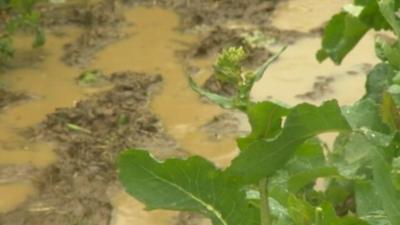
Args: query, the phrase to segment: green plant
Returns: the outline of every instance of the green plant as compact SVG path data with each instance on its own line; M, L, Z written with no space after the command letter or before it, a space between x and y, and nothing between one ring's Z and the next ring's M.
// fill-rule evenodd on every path
M398 109L400 98L399 74L396 55L400 54L398 49L385 42L380 42L376 50L381 61L368 75L365 96L353 105L340 108L335 100L328 101L319 106L303 103L291 108L271 101L253 102L250 97L250 91L254 83L261 78L268 66L278 57L279 53L253 73L244 71L241 65L244 55L242 48L231 48L222 52L214 68L215 76L222 82L229 82L237 87L237 94L232 97L225 97L203 90L190 79L190 84L195 91L224 108L240 110L247 115L252 130L247 136L236 139L241 152L226 169L218 168L204 158L195 156L184 159L168 159L164 161L157 160L146 151L138 149L132 149L121 153L118 162L120 180L129 194L146 204L147 209L165 209L198 212L210 218L214 225L394 225L400 224L400 117ZM320 60L329 57L337 63L341 62L344 57L358 41L368 27L390 29L399 37L395 27L399 24L396 16L397 6L393 0L356 0L354 5L346 7L348 11L335 15L326 28L322 50L317 54ZM339 132L332 150L328 149L317 136L323 132ZM317 178L323 178L324 184L315 187Z
M35 36L32 45L35 48L43 45L45 41L45 37L44 32L40 25L40 16L39 12L35 11L34 6L42 0L0 0L0 15L3 21L0 27L2 26L3 30L0 34L0 60L3 60L12 57L14 53L14 49L12 45L12 36L19 30L29 31L34 33Z

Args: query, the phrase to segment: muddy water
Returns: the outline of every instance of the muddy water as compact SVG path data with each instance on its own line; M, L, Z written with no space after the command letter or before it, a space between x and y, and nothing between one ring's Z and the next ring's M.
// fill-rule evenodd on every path
M151 9L137 8L129 11L125 14L128 21L135 24L125 32L133 34L128 38L110 46L98 54L92 66L101 69L107 73L112 71L131 70L148 73L158 73L162 75L164 80L163 85L152 101L151 105L152 111L159 116L168 134L172 136L180 145L182 149L192 154L201 155L221 165L226 165L229 161L226 156L235 150L235 144L231 137L217 141L212 141L205 132L201 131L200 127L223 111L216 106L200 102L198 96L189 87L181 62L176 56L176 51L186 49L188 45L197 40L194 36L182 34L176 30L179 23L178 16L170 11L155 8ZM176 217L176 213L164 212L163 211L146 213L139 210L144 207L132 199L117 197L114 201L115 208L113 224L117 225L134 224L171 224L166 222ZM197 77L204 80L209 74Z
M290 0L288 1L279 1L277 7L272 16L273 19L272 24L276 27L282 30L294 30L302 32L307 32L311 30L319 27L325 22L329 20L332 15L340 11L341 7L353 1L349 0Z
M159 210L148 212L144 211L143 209L145 206L127 194L122 192L118 192L112 199L112 205L119 206L114 209L112 218L111 225L131 225L135 224L148 225L167 225L174 224L174 220L178 214L176 212Z
M352 103L361 97L364 92L365 74L364 68L377 62L374 52L373 43L373 35L367 35L362 41L346 58L341 66L337 66L328 60L321 64L316 61L314 53L319 49L320 43L320 38L308 38L299 40L288 48L282 55L277 62L272 65L265 74L263 78L255 86L252 93L253 97L257 100L262 100L269 97L293 105L303 100L295 96L297 96L313 90L313 85L318 77L331 77L335 80L328 85L332 92L323 92L319 93L319 97L315 102L320 102L327 99L336 98L343 105Z
M377 61L374 53L373 34L368 34L358 45L345 59L341 66L337 66L328 60L321 64L316 61L315 54L320 47L321 40L320 37L300 39L289 47L280 58L279 61L272 65L263 78L255 87L252 94L255 99L260 100L271 97L289 104L295 104L301 101L297 96L313 90L313 83L320 77L326 78L331 77L335 80L329 85L330 92L321 94L314 102L320 102L327 99L336 98L342 104L349 104L357 100L364 92L364 86L366 70L370 65L374 65ZM293 30L302 32L306 32L320 27L325 22L329 20L331 16L339 12L342 6L351 2L350 0L322 0L318 1L312 0L290 0L288 1L280 1L272 17L272 24L282 30Z
M172 136L181 144L181 148L193 154L199 154L207 157L219 164L224 165L229 161L222 156L236 149L232 139L226 139L219 141L210 141L208 135L200 130L200 126L212 119L212 117L222 112L218 107L201 103L197 95L189 89L181 63L175 54L177 50L186 49L187 45L196 40L194 36L184 35L175 30L179 22L179 18L172 12L159 9L152 9L138 8L126 12L127 20L135 24L131 27L124 31L133 35L109 47L98 54L91 67L102 70L107 73L126 70L131 70L148 73L161 73L164 78L164 85L155 98L151 106L153 110L161 119L168 133ZM59 38L48 34L48 40L43 50L34 52L30 50L29 41L23 37L18 37L16 45L20 53L12 63L14 68L1 75L1 79L14 90L20 90L33 95L33 100L9 108L0 114L0 166L30 164L42 168L54 162L56 158L49 143L40 143L29 141L18 135L18 130L37 124L58 107L68 107L84 97L85 91L78 87L75 82L75 78L80 71L66 66L59 60L62 54L62 46L77 37L79 30L71 29L65 31L65 36ZM130 198L120 197L119 193L114 199L116 207L116 216L114 220L116 224L130 224L135 221L145 224L155 224L154 220L144 222L154 214L141 212L139 217L135 213L131 217L124 214L125 208L136 209L143 208ZM0 196L7 195L15 196L1 202L7 206L0 207L0 212L12 209L33 193L33 189L29 183L24 183L25 188L21 188L21 183L11 182L0 186ZM166 213L167 220L175 217L177 213ZM159 224L165 224L160 219Z
M179 19L177 15L170 11L155 8L151 9L141 8L137 8L126 12L126 16L127 20L135 24L125 32L133 34L131 37L110 46L100 53L92 66L108 72L126 70L131 70L149 73L160 73L163 77L164 81L160 91L154 98L151 105L152 110L159 116L167 132L180 144L181 148L193 154L201 155L215 161L221 165L226 165L229 161L219 160L221 156L228 154L235 149L235 143L230 139L225 139L217 142L209 140L209 136L198 128L222 112L220 108L213 105L201 103L199 100L199 96L190 89L183 69L181 60L176 57L176 51L187 49L187 45L192 43L197 40L194 36L182 34L176 30L179 24ZM210 74L204 74L198 79L204 79Z
M257 83L252 92L252 97L256 100L263 100L270 98L292 105L305 101L316 103L321 103L322 101L335 98L342 105L346 105L351 104L359 99L365 92L364 85L365 83L367 70L378 61L374 53L374 33L369 33L362 40L343 61L342 65L337 66L328 60L321 64L316 61L315 54L320 47L321 41L320 37L301 39L289 46L277 62L272 65L264 75L263 79ZM334 1L328 0L317 1L311 0L290 0L280 2L273 16L272 24L278 28L284 30L293 30L302 32L306 32L318 28L325 22L329 20L332 15L337 13L343 5L352 2L348 0L338 0ZM312 91L314 83L319 77L328 78L334 78L333 82L328 84L329 91L317 93L318 98L313 100L301 99L295 96ZM322 139L331 147L336 136L335 133L321 135ZM248 129L244 121L241 126Z
M1 184L0 187L0 213L5 212L6 212L13 209L26 200L29 196L33 195L35 191L32 187L32 185L28 182L18 182L20 183L5 184Z
M178 25L178 17L172 12L160 9L137 8L126 12L127 19L135 25L124 31L131 34L131 36L106 48L98 54L91 67L102 70L107 73L125 70L162 74L165 81L162 88L152 102L151 108L161 119L168 133L175 138L182 148L193 154L201 154L222 166L227 164L235 151L234 142L229 138L211 142L208 135L199 128L214 116L223 112L218 107L201 103L197 95L188 88L181 62L175 55L176 50L187 48L187 44L195 42L196 38L190 35L183 35L175 30ZM20 48L26 49L14 63L16 69L0 75L13 89L26 91L36 96L33 100L8 109L0 114L0 166L12 164L16 165L30 163L38 167L44 167L55 160L51 144L28 141L17 134L20 129L34 125L58 107L71 106L76 101L84 97L85 91L76 86L74 79L80 71L63 65L59 60L62 53L62 45L75 37L80 32L75 29L69 29L64 37L48 36L48 41L40 54L46 60L33 63L37 58L26 43L31 43L23 38L18 38ZM273 65L263 80L257 84L253 93L255 99L261 100L270 96L290 104L294 104L300 101L295 95L310 91L316 76L336 76L336 81L331 85L334 92L323 97L326 98L337 97L342 104L350 103L359 97L363 91L362 87L365 77L360 74L365 63L375 63L370 36L350 55L341 68L335 66L327 62L321 65L316 62L311 51L319 47L319 38L312 38L300 40L292 45L281 58L281 60ZM148 213L141 210L143 206L120 191L111 199L115 207L112 225L140 224L170 225L177 213L158 211ZM297 0L281 3L276 13L276 20L272 22L281 29L293 29L301 31L307 31L318 26L326 19L327 13L318 13L302 17L304 25L295 25L302 8L295 4L301 2L305 7L316 6L315 12L320 12L318 7L328 8L331 14L334 6L344 4L331 1L323 2ZM14 182L0 185L0 213L12 209L35 192L29 182ZM209 74L209 70L203 70L195 79L204 80ZM290 19L292 14L296 14L296 19ZM350 71L353 76L345 75ZM310 8L304 11L309 12Z
M47 41L43 49L37 51L33 51L30 45L32 41L23 35L15 37L15 45L18 50L16 56L10 63L12 69L6 70L0 74L0 79L13 90L26 92L32 95L32 99L2 111L0 115L0 166L19 165L30 164L38 168L43 168L56 161L56 157L53 151L53 145L50 143L45 143L32 140L28 140L19 134L20 130L34 125L44 119L47 114L53 112L56 108L72 106L74 102L82 98L85 93L74 83L74 77L78 74L77 70L66 66L59 60L63 51L62 47L68 41L76 37L79 31L73 28L65 30L65 37L57 37L51 34L47 34ZM10 181L11 182L2 181L5 183L0 185L0 213L14 208L34 192L30 183L25 181Z

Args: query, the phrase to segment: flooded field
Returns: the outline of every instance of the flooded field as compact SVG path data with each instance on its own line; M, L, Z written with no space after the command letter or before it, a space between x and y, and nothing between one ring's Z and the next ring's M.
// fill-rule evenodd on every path
M160 155L202 155L222 167L228 165L237 152L234 137L246 131L247 123L238 116L206 102L189 88L187 78L191 73L200 84L206 81L211 74L211 66L216 57L215 53L202 57L193 57L193 46L201 42L205 32L214 28L215 24L207 24L205 28L199 25L182 28L182 19L173 8L163 8L156 2L152 7L118 5L124 16L124 24L119 30L124 36L103 46L83 65L67 65L62 59L65 55L65 45L76 41L85 31L85 27L69 24L48 32L45 47L33 51L27 38L22 34L15 37L17 54L0 74L0 80L13 92L27 93L27 98L11 103L0 109L0 225L27 224L41 224L41 213L45 212L48 218L56 218L60 224L96 224L89 219L96 217L82 209L77 209L76 215L89 214L88 223L71 223L63 213L59 218L58 211L64 211L53 195L47 197L40 188L45 186L56 193L62 181L52 179L55 165L63 161L67 163L75 157L72 150L62 151L75 148L77 152L93 143L96 149L107 149L101 152L102 157L114 159L115 155L107 152L110 145L126 148L129 143L138 143L138 147L146 147ZM373 52L373 34L368 35L363 41L346 59L340 68L329 62L319 64L311 52L316 52L321 44L319 35L307 33L317 29L347 1L290 0L279 2L269 16L270 26L283 31L305 33L291 43L280 59L270 67L263 79L255 87L251 96L256 100L273 99L292 105L302 101L317 103L336 97L341 105L352 103L362 95L366 72L377 62ZM102 193L101 209L104 215L93 220L112 225L181 225L188 224L180 213L164 211L145 212L142 205L122 191L116 183L114 167L98 161L111 174L99 182L105 186L101 190L87 190L87 193ZM110 118L127 116L109 105L116 99L125 99L138 98L125 112L133 111L137 108L148 108L148 111L140 109L137 117L130 118L130 122L144 126L140 119L156 120L146 135L155 140L155 144L144 145L140 139L145 136L132 136L132 142L120 144L116 141L122 135L117 126L107 141L98 140L107 136L107 130L97 136L104 126L100 123ZM99 70L105 77L106 85L87 87L79 85L78 79L81 74L90 70ZM87 166L83 161L80 166L65 170L71 172L66 183L92 184L91 178L102 171L83 176L87 171L79 168ZM95 110L84 119L77 118L85 107L93 105L106 108L99 113ZM217 120L227 114L236 123L242 123L233 128L226 128L232 121ZM36 185L41 176L54 183ZM193 224L210 224L207 220L198 217ZM215 125L214 132L206 127L216 121L223 124ZM89 200L82 197L79 206L84 208ZM279 42L270 46L273 51L284 44ZM130 84L141 89L137 97ZM76 206L70 195L67 207ZM26 214L30 215L16 223L16 218ZM123 74L135 73L133 81ZM29 135L29 129L34 129L37 135ZM162 81L155 79L149 77L161 75ZM160 149L171 149L164 154ZM26 171L17 176L15 171ZM252 24L255 30L261 24ZM88 179L79 183L77 178ZM67 191L74 192L73 185ZM126 103L117 103L120 108ZM113 95L114 90L122 92ZM71 120L63 120L63 115ZM75 196L85 196L81 193Z

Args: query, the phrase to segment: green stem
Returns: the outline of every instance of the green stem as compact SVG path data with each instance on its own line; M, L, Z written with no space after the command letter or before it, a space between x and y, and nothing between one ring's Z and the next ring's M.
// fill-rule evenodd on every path
M272 224L271 220L271 216L269 204L268 193L268 189L267 185L268 183L267 178L263 178L259 183L260 201L261 221L261 225L270 225Z

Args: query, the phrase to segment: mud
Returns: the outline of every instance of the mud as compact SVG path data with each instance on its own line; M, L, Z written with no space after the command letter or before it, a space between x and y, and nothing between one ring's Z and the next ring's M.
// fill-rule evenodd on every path
M79 5L72 11L74 12L71 16L74 20L74 22L80 24L85 28L83 33L74 42L64 45L65 51L64 55L62 58L67 65L74 66L84 67L88 65L98 51L114 42L123 38L129 35L122 32L120 29L128 24L124 24L124 19L123 14L116 1L106 1L93 4Z
M30 199L28 203L19 209L0 217L0 224L5 225L34 224L50 224L67 225L83 222L94 225L109 224L112 207L106 194L111 185L115 185L116 178L115 165L116 156L120 150L130 147L134 147L159 150L153 154L164 157L178 154L174 142L163 133L162 128L157 118L147 110L148 101L152 91L161 81L161 76L140 74L129 72L111 74L110 80L115 86L112 90L98 94L87 100L79 102L75 107L71 108L58 109L36 128L32 132L38 138L58 143L56 151L60 160L46 169L34 179L35 190L41 190L38 195ZM71 123L83 129L71 129Z
M319 17L318 9L308 8L308 0L280 1L251 0L247 1L135 0L122 1L128 5L160 6L174 10L181 15L180 26L178 18L171 12L158 9L140 9L134 12L112 1L95 1L86 5L72 1L62 5L54 5L41 8L45 18L44 23L54 36L70 36L70 31L63 28L73 25L73 41L69 40L62 51L52 54L48 64L56 65L63 70L63 83L75 82L81 72L76 67L100 69L113 75L102 77L113 89L86 98L67 108L76 99L82 99L82 90L90 87L74 85L72 89L52 90L51 95L57 95L46 108L47 118L32 112L33 121L20 122L18 116L7 117L20 111L9 110L5 118L15 118L19 128L34 125L38 120L43 122L24 133L31 139L54 143L58 161L41 171L50 162L35 156L24 157L7 154L6 163L14 162L13 166L4 166L0 159L0 194L14 196L6 200L14 204L0 205L0 218L1 225L53 225L104 224L119 225L132 224L149 225L209 225L209 221L195 214L159 211L145 212L142 204L127 196L116 182L115 157L121 149L132 147L149 149L160 158L198 154L212 160L220 167L227 165L237 152L233 138L249 129L241 118L199 101L197 95L190 91L182 68L186 67L199 83L206 83L206 87L213 91L228 95L234 93L230 87L223 87L208 77L212 74L211 67L217 53L224 47L243 45L249 54L245 67L253 68L268 59L277 47L287 44L292 46L273 67L252 93L256 100L272 98L294 104L302 99L317 102L337 95L342 104L352 102L362 91L363 75L374 58L364 52L374 52L363 43L346 67L337 71L332 64L319 66L310 52L316 50L319 44L317 36L324 21L306 15L302 17L304 27L296 23L287 23L295 19L285 20L287 13L300 12L312 12L315 17ZM62 85L58 78L40 74L34 78L11 73L17 78L9 78L19 89L40 79L53 79L51 84ZM0 88L0 111L24 100L16 89L3 95ZM8 129L0 137L18 142L22 149L26 143L8 134ZM24 62L41 62L46 55L40 55ZM62 93L72 93L60 105ZM51 67L46 73L54 74L61 69ZM38 87L31 90L49 98ZM58 65L60 57L69 67ZM142 72L112 72L121 70L133 70ZM47 46L54 46L60 42L50 41ZM41 150L53 149L39 144ZM356 90L350 97L347 90ZM54 107L64 107L53 113ZM174 57L178 49L180 58ZM324 18L328 18L328 13L322 13Z
M69 0L62 4L53 4L43 3L38 5L36 10L40 11L41 15L41 22L46 28L51 29L56 29L60 26L70 25L85 26L94 26L116 24L123 20L123 16L120 11L120 7L118 1L110 0L89 0L85 1L77 0Z
M65 52L61 59L69 66L84 67L88 66L92 61L98 51L107 46L129 35L122 32L122 28L130 25L125 22L122 6L116 0L96 0L78 1L68 1L62 4L40 4L36 9L42 13L41 22L44 27L61 36L65 35L64 27L69 26L75 26L82 29L82 34L73 41L64 45Z
M212 120L205 124L201 129L210 135L210 139L214 140L218 140L223 138L225 137L232 138L238 136L239 136L239 125L240 121L236 115L234 113L230 112L226 112L218 115L213 118L212 119Z
M317 79L316 80L313 85L312 90L305 92L306 93L296 95L297 98L301 99L306 100L306 99L314 101L322 99L328 94L330 94L334 93L334 92L331 86L331 83L335 81L335 77L327 77L319 76L315 78ZM354 71L350 71L347 73L351 73L351 74L355 73Z
M27 100L29 98L26 94L19 92L13 92L2 87L0 87L0 111L6 107L7 106L11 106L11 105L21 101L23 100Z
M226 0L222 1L208 0L203 1L183 0L157 0L153 1L141 0L124 0L124 2L139 5L137 4L152 6L160 6L174 9L181 15L183 28L192 28L196 26L212 26L229 23L230 22L237 21L245 23L257 24L259 25L268 23L268 14L273 11L277 0L250 0L246 1Z
M271 56L271 53L267 49L257 46L252 46L246 39L243 34L246 34L250 32L240 29L229 29L217 26L205 35L198 43L194 44L188 52L186 56L189 56L193 58L200 58L213 56L218 53L224 48L236 46L242 46L248 55L244 62L246 66L252 66L259 65L260 62L263 62ZM270 39L274 39L276 38L271 36Z

